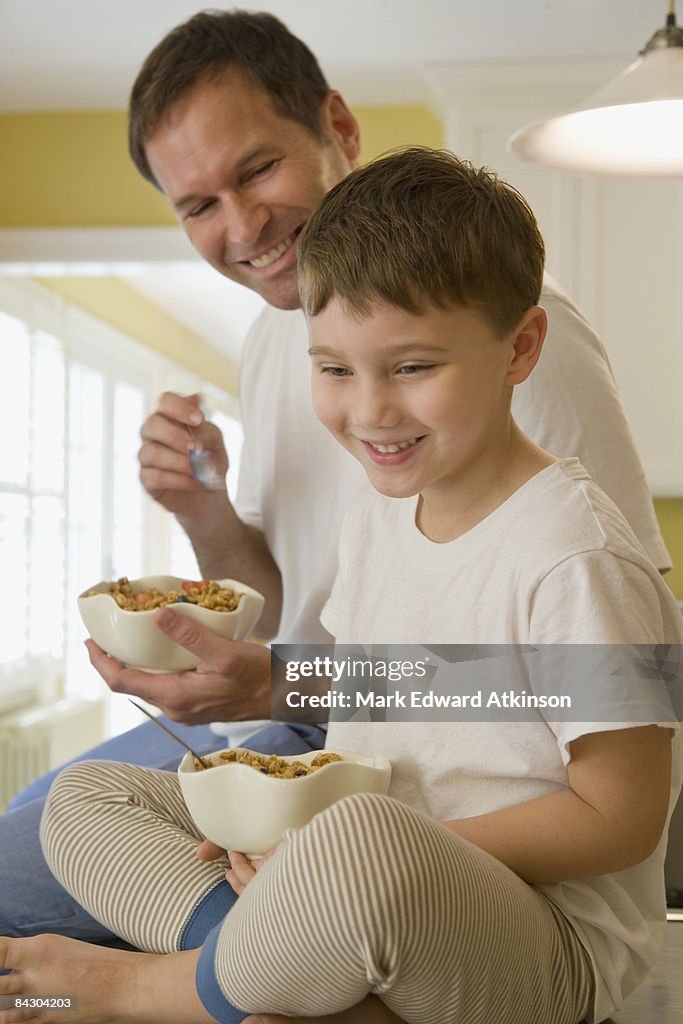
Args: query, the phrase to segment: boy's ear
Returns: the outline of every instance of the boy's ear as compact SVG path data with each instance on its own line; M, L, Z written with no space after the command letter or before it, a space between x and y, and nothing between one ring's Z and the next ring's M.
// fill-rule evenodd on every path
M512 334L513 341L512 356L506 379L506 384L513 385L521 383L528 377L534 368L540 356L547 329L547 313L541 306L533 306L527 310Z
M331 90L323 100L320 108L321 124L326 136L339 146L353 168L357 165L360 152L360 131L358 123L339 92Z

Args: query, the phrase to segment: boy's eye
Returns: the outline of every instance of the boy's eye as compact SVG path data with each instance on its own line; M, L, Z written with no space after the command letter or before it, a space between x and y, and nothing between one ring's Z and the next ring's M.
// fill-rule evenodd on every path
M414 375L422 371L428 370L432 368L431 364L407 364L399 367L399 373L403 375Z
M322 373L323 373L336 378L342 378L350 375L350 371L344 367L332 366L322 366L320 368Z

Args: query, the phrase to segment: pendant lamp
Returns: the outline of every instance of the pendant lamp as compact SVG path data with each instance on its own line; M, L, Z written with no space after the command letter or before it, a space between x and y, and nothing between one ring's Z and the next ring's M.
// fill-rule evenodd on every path
M665 26L654 33L635 62L574 111L530 124L516 132L508 141L508 148L520 158L574 174L642 178L675 177L683 175L683 29L676 25L675 0L671 0Z

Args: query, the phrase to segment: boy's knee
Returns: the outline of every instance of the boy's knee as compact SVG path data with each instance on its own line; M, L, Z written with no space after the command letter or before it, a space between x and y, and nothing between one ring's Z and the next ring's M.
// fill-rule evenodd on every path
M404 811L410 810L394 798L375 793L360 793L341 798L317 814L305 828L312 832L322 831L331 833L329 838L340 837L360 831L364 837L370 837L378 834L387 822L395 823L403 817Z
M409 815L414 813L404 804L392 797L377 793L358 793L343 798L326 809L322 814L329 814L342 820L355 820L362 818L368 825L377 826L388 820L397 820L405 816L406 811Z
M479 859L482 855L480 851L427 816L390 796L373 793L362 793L343 798L315 816L300 832L301 851L308 847L316 858L319 850L329 851L330 864L362 864L370 875L374 870L383 873L391 862L395 885L412 887L416 871L427 884L427 874L436 870L435 866L448 861L456 872L461 868L467 873L470 861ZM434 855L427 870L424 853L428 848Z
M401 844L400 837L412 834L420 816L406 805L389 796L375 793L360 793L343 798L321 812L300 832L301 846L313 849L324 849L329 852L330 861L363 863L368 866L374 862L383 862L389 848Z

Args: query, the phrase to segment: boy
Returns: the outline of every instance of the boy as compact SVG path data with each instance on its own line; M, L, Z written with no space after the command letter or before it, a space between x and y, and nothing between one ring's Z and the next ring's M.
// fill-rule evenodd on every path
M328 746L385 753L394 766L390 796L365 795L340 801L302 829L288 833L274 854L256 867L232 852L228 878L240 898L225 919L224 863L192 861L199 837L184 812L175 778L131 766L78 764L66 770L53 787L42 826L45 855L62 884L113 930L143 949L167 952L173 1000L163 1001L163 958L108 952L108 974L138 988L147 970L157 985L156 1021L179 1020L178 978L183 978L188 1020L242 1021L247 1011L322 1018L342 1012L344 1021L397 1019L422 1023L568 1024L603 1019L637 985L656 955L664 916L662 868L665 826L681 778L677 752L672 768L673 709L646 682L636 680L626 695L621 678L604 673L592 680L600 701L619 707L619 722L553 721L536 712L521 722L391 723L331 722ZM355 172L329 193L299 239L301 292L309 320L315 411L339 442L360 460L378 493L349 513L343 531L338 575L322 621L340 642L588 645L681 644L682 634L677 605L614 505L594 486L575 459L558 460L526 439L509 416L512 389L530 374L541 353L546 316L538 304L544 248L532 214L520 196L485 170L476 170L445 153L409 149ZM14 967L21 950L19 940L5 948L3 964ZM92 872L106 842L107 870ZM91 967L101 952L83 951ZM60 956L76 959L73 942ZM83 979L78 995L93 999Z
M410 1021L601 1021L638 984L656 955L664 920L663 876L664 828L680 784L679 754L671 771L671 707L658 703L650 684L628 693L623 677L609 678L607 665L627 644L681 643L681 620L675 602L617 509L591 481L576 459L557 460L523 435L509 414L513 387L528 378L540 355L547 322L539 305L544 249L533 215L520 195L485 169L478 170L446 153L412 149L385 158L351 175L324 199L299 241L299 283L309 327L314 410L336 439L361 462L377 493L348 512L342 533L338 574L321 621L340 643L562 645L556 665L579 670L585 645L598 645L604 662L591 710L611 701L614 712L606 722L556 721L531 711L523 722L330 722L327 746L384 755L393 763L391 795L401 800L401 811L373 797L332 811L309 831L284 842L279 871L303 866L329 883L390 908L394 885L415 916L418 953L392 918L381 928L371 911L340 909L341 930L360 919L358 946L351 945L387 1006ZM266 909L262 882L225 934L235 943ZM406 862L411 868L430 910L413 908L405 878ZM241 891L255 870L237 855L228 876ZM324 948L353 977L352 958L328 940ZM496 874L482 850L511 871ZM407 806L427 813L427 820L408 819ZM443 831L473 844L448 846ZM579 705L582 679L568 680ZM229 992L238 992L235 974L228 969ZM334 866L355 856L356 870ZM553 923L535 921L541 905ZM497 890L498 903L482 893Z

